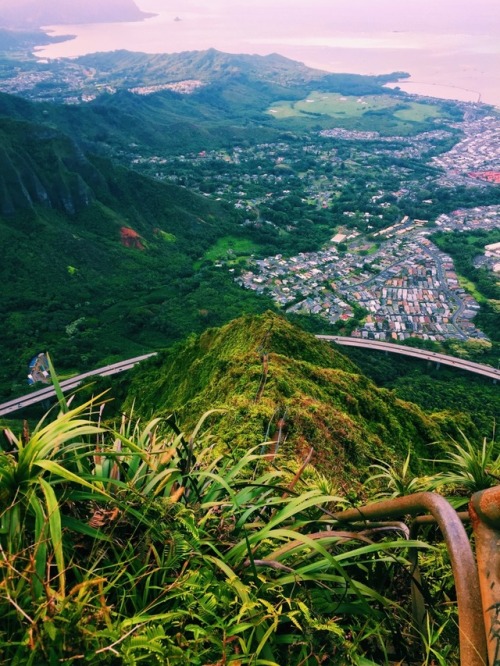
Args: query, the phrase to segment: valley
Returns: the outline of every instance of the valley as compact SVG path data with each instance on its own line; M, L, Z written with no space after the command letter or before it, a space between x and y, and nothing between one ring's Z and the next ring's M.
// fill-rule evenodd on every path
M0 426L0 552L0 663L134 664L315 666L322 664L459 664L482 660L482 613L475 619L472 649L458 629L457 591L446 549L430 516L407 519L413 495L445 507L460 538L459 558L473 557L465 530L453 508L464 509L472 493L496 486L500 477L498 366L499 351L500 117L493 107L411 96L384 85L405 75L365 76L323 73L278 56L234 56L213 50L154 56L123 51L41 63L23 52L27 43L20 37L0 61L0 318ZM366 522L365 505L392 498L404 505L395 522ZM410 592L418 551L423 610L412 617ZM45 388L39 393L28 369L43 356Z
M390 78L335 75L310 69L279 56L233 56L212 51L156 56L121 52L43 63L25 59L4 61L0 105L5 131L4 145L10 170L3 175L3 240L6 250L4 310L10 323L4 337L4 382L16 374L13 368L32 352L32 345L51 347L61 369L75 371L165 346L207 326L222 324L245 308L257 313L271 306L303 321L309 316L319 332L347 334L369 339L447 344L477 339L488 349L487 358L495 359L497 340L490 323L486 331L476 324L478 311L495 299L494 289L486 299L468 292L450 257L431 243L434 231L444 228L448 233L479 229L486 233L485 246L497 240L499 188L481 176L498 170L499 118L486 106L412 97L383 87ZM51 267L26 301L22 269L13 274L9 267L13 235L24 247L21 263L41 247ZM35 148L19 162L27 127ZM54 252L64 238L72 238L65 260ZM47 177L45 165L52 162L55 149L58 174ZM105 280L96 273L94 252L107 272ZM15 379L5 397L17 393L22 385Z

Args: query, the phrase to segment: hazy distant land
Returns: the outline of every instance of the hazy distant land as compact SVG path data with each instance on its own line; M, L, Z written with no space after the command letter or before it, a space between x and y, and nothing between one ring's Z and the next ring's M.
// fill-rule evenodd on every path
M153 15L139 9L134 0L85 0L85 2L69 2L65 0L53 0L49 3L42 3L38 0L0 0L0 27L15 29L37 28L48 25L55 24L61 25L137 21Z
M277 53L319 69L335 72L355 72L359 74L382 74L401 70L411 73L411 82L403 86L408 92L467 101L482 101L500 106L500 86L497 73L500 54L498 7L496 0L439 0L422 0L418 4L389 0L368 3L364 0L312 0L306 6L297 0L212 0L203 3L190 0L135 0L142 11L155 13L154 18L138 23L93 24L73 26L51 24L51 36L59 36L69 31L76 36L74 40L41 48L36 54L43 58L71 57L102 51L127 50L152 54L214 49L229 53L266 54Z

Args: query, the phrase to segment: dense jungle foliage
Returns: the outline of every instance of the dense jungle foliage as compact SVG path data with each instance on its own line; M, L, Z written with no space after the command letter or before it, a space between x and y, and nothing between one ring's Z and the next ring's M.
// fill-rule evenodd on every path
M130 665L140 662L187 665L313 666L319 664L370 666L398 663L453 665L458 663L455 593L447 553L433 527L422 530L420 542L410 541L405 525L345 524L335 511L380 497L394 497L425 489L441 489L459 506L471 492L496 484L500 466L498 446L465 438L439 444L440 451L448 450L447 462L434 460L432 474L414 476L422 462L392 439L384 443L383 462L365 448L358 458L358 480L363 482L363 493L350 491L339 469L336 477L326 457L305 455L305 445L323 446L323 440L304 440L293 456L280 448L280 436L254 446L245 440L245 419L230 420L238 405L209 410L184 434L173 416L139 420L134 412L124 411L117 423L107 420L103 397L70 409L55 381L60 403L31 431L26 423L21 432L5 430L0 453L0 544L2 559L0 570L0 664L21 666L63 663ZM207 364L199 363L199 383L223 371L237 384L237 364L245 360L246 334L266 333L261 353L269 356L269 373L280 381L279 358L290 353L288 369L299 387L320 373L339 390L339 381L356 383L356 368L338 353L267 315L260 320L245 320L187 343L180 356L194 358L200 345L208 354ZM409 591L413 568L409 551L419 547L425 606L423 622L412 621ZM197 406L192 390L168 357L136 375L162 382L169 373L184 398L191 394L190 408ZM419 409L388 399L387 417L415 434L415 424L424 420ZM259 352L253 349L255 407L276 395L272 377L259 388ZM354 425L348 405L345 416L368 442L373 435L360 420ZM211 344L219 345L225 368L215 368ZM301 406L305 415L321 408L318 396ZM377 390L363 379L367 401L377 401ZM301 412L289 410L282 419L298 422ZM183 418L195 422L196 416L184 409ZM227 419L231 422L224 428L209 427ZM229 443L218 435L230 432L234 435ZM384 410L380 400L372 409ZM235 363L228 363L232 348Z

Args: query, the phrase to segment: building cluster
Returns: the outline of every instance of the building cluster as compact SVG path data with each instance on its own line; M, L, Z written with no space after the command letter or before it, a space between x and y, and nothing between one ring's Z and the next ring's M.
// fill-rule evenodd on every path
M92 101L102 94L114 94L117 90L117 84L112 84L101 80L95 75L97 70L66 60L45 61L41 60L27 67L19 66L14 72L10 72L2 79L0 71L0 92L11 94L22 94L25 98L41 101L50 101L68 104L79 104ZM179 94L191 94L204 85L203 81L192 79L187 79L162 84L137 86L128 88L129 92L139 95L148 95L165 90L170 90Z
M496 182L493 174L500 174L500 119L496 116L488 116L480 118L471 115L457 126L464 133L464 137L448 151L432 158L431 164L445 170L443 175L438 182L443 186L454 187L458 185L480 185L483 180L486 187L489 182Z
M485 263L492 271L496 273L500 273L500 242L491 244L485 246Z
M59 61L38 61L36 66L26 67L21 63L13 72L9 71L8 75L0 79L0 92L11 94L21 94L25 98L41 101L62 102L68 104L77 104L93 100L99 94L110 92L116 92L116 89L107 85L93 83L93 71L69 62L61 66Z
M376 131L368 131L350 130L342 128L325 129L319 132L320 136L347 141L364 142L377 142L377 154L388 154L396 158L419 158L424 154L432 150L437 142L450 138L452 135L450 131L443 129L439 129L423 132L410 136L385 136Z
M192 94L197 89L204 85L202 81L193 79L189 79L171 83L134 87L129 89L129 92L140 95L145 96L165 90L169 90L181 94Z
M479 304L460 286L451 258L438 250L421 231L410 234L400 243L396 243L399 261L366 282L361 289L355 287L348 289L348 295L367 310L369 314L361 327L354 331L353 336L382 340L403 340L413 337L434 340L452 338L485 337L471 322L479 309Z
M368 312L361 325L352 332L352 336L380 340L403 340L414 337L430 340L485 338L484 334L474 326L473 319L479 309L478 302L461 287L451 258L436 247L427 237L430 232L408 220L398 228L404 233L395 233L367 253L359 234L338 234L327 248L319 252L304 253L288 258L278 255L255 261L236 279L243 287L268 294L288 312L319 314L332 323L353 317L355 304ZM437 221L438 226L452 230L496 229L500 220L500 206L473 209L465 213L458 211L451 215L442 215ZM341 237L349 243L349 252L339 253L336 243Z
M448 215L443 214L437 218L436 225L445 232L460 232L472 231L480 229L491 231L500 229L500 205L496 206L482 207L477 207L469 209L459 209ZM496 273L500 273L500 243L494 243L485 245L484 254L475 258L474 263L476 267L485 268Z
M441 230L447 232L464 232L480 230L492 231L500 228L500 205L494 205L490 206L481 206L463 209L458 209L449 214L443 214L438 217L435 222L436 226Z

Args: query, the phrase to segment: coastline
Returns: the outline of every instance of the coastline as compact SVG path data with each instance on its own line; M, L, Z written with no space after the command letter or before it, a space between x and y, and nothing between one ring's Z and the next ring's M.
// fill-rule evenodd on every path
M410 31L410 46L401 43L401 35L390 33L385 30L360 41L356 32L339 35L339 25L332 31L315 22L305 27L306 33L285 39L282 34L284 27L257 26L249 15L248 25L237 21L238 11L219 13L203 10L179 13L159 5L159 0L143 0L144 13L139 21L114 23L45 26L51 37L59 38L65 32L72 32L72 39L62 43L38 46L33 55L46 59L73 58L98 52L124 50L152 55L171 54L188 51L203 51L213 48L224 53L266 55L276 53L312 68L332 73L350 73L364 75L381 75L396 71L412 72L409 80L399 81L393 85L408 93L436 98L500 106L500 87L494 64L496 55L500 55L498 44L477 37L474 32L459 34Z
M431 83L422 81L410 80L386 83L385 87L395 90L400 90L409 94L440 99L447 99L455 101L478 103L483 103L482 99L482 93L479 91L452 84ZM491 105L487 101L485 104Z

